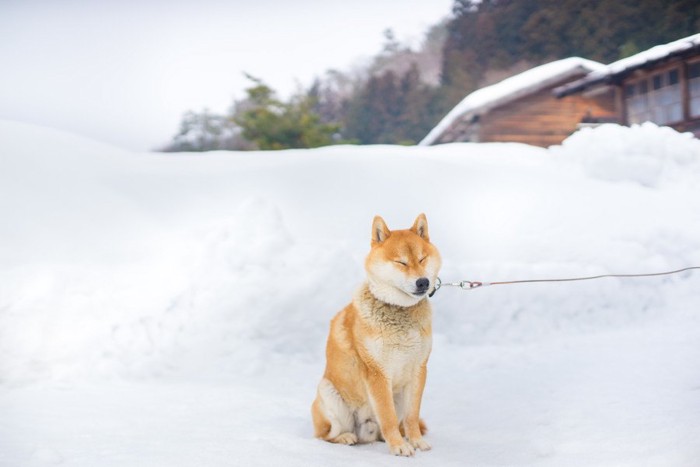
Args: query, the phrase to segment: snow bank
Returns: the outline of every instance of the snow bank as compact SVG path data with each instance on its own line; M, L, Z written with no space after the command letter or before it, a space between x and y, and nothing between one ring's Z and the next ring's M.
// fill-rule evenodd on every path
M392 228L407 228L419 212L427 212L432 236L445 260L442 279L489 281L672 269L700 263L698 142L664 128L645 126L630 129L608 126L578 133L551 151L518 144L455 144L432 147L346 146L280 152L184 154L133 154L46 129L0 122L0 379L9 384L41 380L147 378L180 375L231 375L262 372L275 362L319 361L330 317L347 303L363 276L362 262L368 248L371 216L381 213ZM532 341L630 326L670 316L688 320L700 305L695 274L652 280L609 280L592 283L498 287L466 292L445 288L434 297L436 342L462 346Z
M589 177L616 182L623 181L632 181L648 187L673 184L696 183L700 172L700 141L688 133L681 134L668 127L660 127L650 122L627 127L611 124L603 125L594 129L586 128L574 134L563 142L561 146L551 148L553 153L581 164Z

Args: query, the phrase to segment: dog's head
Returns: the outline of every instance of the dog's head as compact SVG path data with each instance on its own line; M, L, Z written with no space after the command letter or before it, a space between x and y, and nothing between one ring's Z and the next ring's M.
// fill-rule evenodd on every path
M423 299L434 288L441 263L441 257L436 247L430 243L427 220L424 214L420 214L410 229L390 231L385 222L379 215L375 217L372 226L371 249L365 262L370 290L376 298L387 303L404 307L411 306Z

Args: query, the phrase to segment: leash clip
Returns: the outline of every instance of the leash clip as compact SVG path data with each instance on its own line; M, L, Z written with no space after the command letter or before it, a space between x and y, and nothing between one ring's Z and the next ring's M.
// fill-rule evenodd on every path
M464 290L469 290L477 288L484 286L484 283L477 281L470 281L464 280L459 283L460 288Z
M442 284L442 283L439 277L438 278L437 276L436 281L433 291L429 293L428 297L431 298L432 298L435 293L441 288Z

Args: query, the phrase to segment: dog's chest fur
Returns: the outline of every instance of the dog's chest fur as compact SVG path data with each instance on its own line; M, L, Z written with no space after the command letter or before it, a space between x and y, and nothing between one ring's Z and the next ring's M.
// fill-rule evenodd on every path
M432 340L431 335L431 307L426 299L413 306L409 307L401 307L381 302L372 295L366 285L358 293L355 298L355 304L363 321L373 332L364 338L362 344L373 361L380 366L391 380L394 387L402 386L409 382L414 373L428 357L431 349Z

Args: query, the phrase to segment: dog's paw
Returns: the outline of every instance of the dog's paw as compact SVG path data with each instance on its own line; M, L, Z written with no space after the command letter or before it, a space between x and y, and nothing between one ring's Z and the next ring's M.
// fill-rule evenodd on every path
M425 441L425 440L421 438L422 439L413 440L409 440L409 442L413 447L422 451L427 451L431 449L431 448L430 444Z
M339 435L331 441L335 443L349 445L353 445L357 443L358 439L355 434L350 432L346 432Z
M404 456L409 457L415 455L415 451L414 447L409 444L405 442L401 444L393 446L390 446L390 450L393 455L400 456Z

